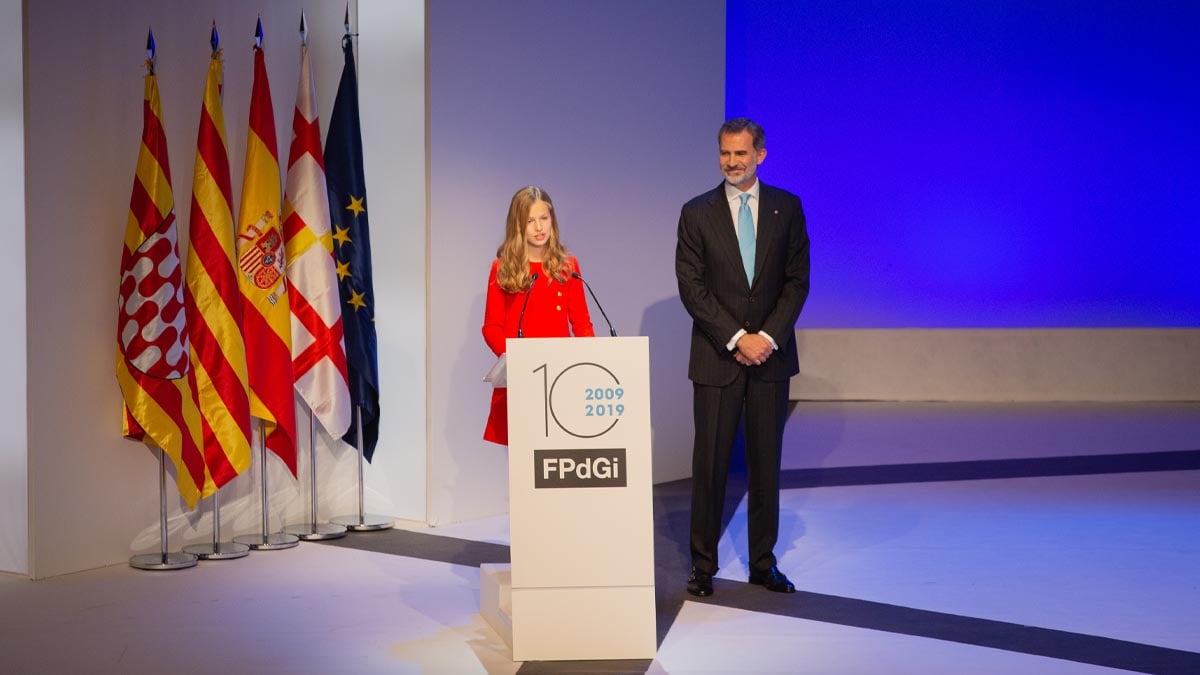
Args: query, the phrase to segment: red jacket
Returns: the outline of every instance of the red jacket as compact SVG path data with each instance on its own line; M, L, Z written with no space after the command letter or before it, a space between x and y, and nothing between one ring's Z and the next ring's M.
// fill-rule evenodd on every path
M509 293L499 287L497 277L500 261L495 259L489 272L485 312L482 333L487 344L497 356L506 353L505 339L517 337L518 322L525 337L593 337L594 333L587 306L582 282L570 276L571 272L580 272L577 260L569 256L564 268L567 279L564 283L546 277L539 262L530 262L530 274L538 273L538 278L527 292ZM483 439L500 444L508 445L506 388L494 388L490 412ZM522 322L521 313L527 295L528 301Z

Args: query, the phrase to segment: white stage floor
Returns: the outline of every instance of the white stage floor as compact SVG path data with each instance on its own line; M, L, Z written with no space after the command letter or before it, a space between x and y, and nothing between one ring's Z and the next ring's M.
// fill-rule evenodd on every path
M1200 469L1146 471L906 482L881 468L879 483L787 488L782 498L780 565L802 592L782 597L745 584L745 502L738 506L722 541L719 580L714 597L698 602L682 593L687 568L676 570L678 523L658 533L660 614L667 609L658 657L653 663L593 664L604 672L881 674L1060 673L1156 672L1200 672ZM141 572L122 565L35 582L0 574L0 673L454 673L557 672L559 666L511 663L509 651L478 614L478 569L473 566L386 552L302 542L296 549L266 552L173 573ZM1200 450L1200 407L1169 407L1174 433L1150 424L1157 413L1134 412L1130 425L1154 430L1140 439L1110 432L1107 445L1062 447L1058 442L1090 435L1058 430L1025 433L1013 458ZM507 543L507 519L502 517L414 532L477 542ZM879 433L865 428L888 420L839 416L841 434L866 438ZM962 429L944 408L928 426ZM807 430L829 429L831 409L806 411L820 418ZM966 461L942 449L927 461ZM879 466L879 460L820 464L824 466ZM1046 425L1039 412L1023 419L1031 430ZM1122 667L1092 665L1098 652ZM369 547L375 532L349 535ZM784 467L814 467L790 455ZM1081 426L1099 418L1078 413ZM792 427L804 425L802 405ZM1112 430L1111 407L1101 416ZM886 406L883 416L897 415L897 406ZM976 406L972 415L996 420ZM793 485L809 479L791 471ZM920 462L911 452L897 462ZM970 436L947 433L955 444ZM920 426L905 416L897 424ZM585 662L571 671L590 672Z

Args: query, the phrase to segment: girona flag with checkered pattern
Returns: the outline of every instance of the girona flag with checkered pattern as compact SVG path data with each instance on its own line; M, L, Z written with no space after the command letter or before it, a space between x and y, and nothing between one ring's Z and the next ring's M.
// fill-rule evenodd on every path
M123 246L118 301L116 374L124 399L123 432L127 438L161 448L174 465L179 493L190 508L215 489L207 471L202 450L202 426L194 395L194 374L189 361L189 341L185 314L183 279L165 133L163 129L157 79L152 69L145 78L143 109L144 122Z

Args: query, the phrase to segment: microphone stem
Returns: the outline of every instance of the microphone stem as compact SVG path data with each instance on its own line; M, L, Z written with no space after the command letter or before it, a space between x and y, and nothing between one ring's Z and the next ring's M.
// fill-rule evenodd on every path
M583 283L588 291L597 307L600 311L610 330L610 334L613 338L618 336L611 322L608 318L602 306L599 302L594 292L586 280L581 275L574 271L571 275Z
M529 300L530 294L539 275L536 272L531 275L529 286L525 293L525 296L521 312L518 323L517 338L523 338L523 320Z

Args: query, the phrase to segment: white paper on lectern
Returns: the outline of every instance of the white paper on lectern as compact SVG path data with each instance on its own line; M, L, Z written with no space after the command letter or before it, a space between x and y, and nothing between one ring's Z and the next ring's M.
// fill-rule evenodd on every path
M482 381L491 382L494 388L507 387L507 363L506 354L502 354L483 379Z

